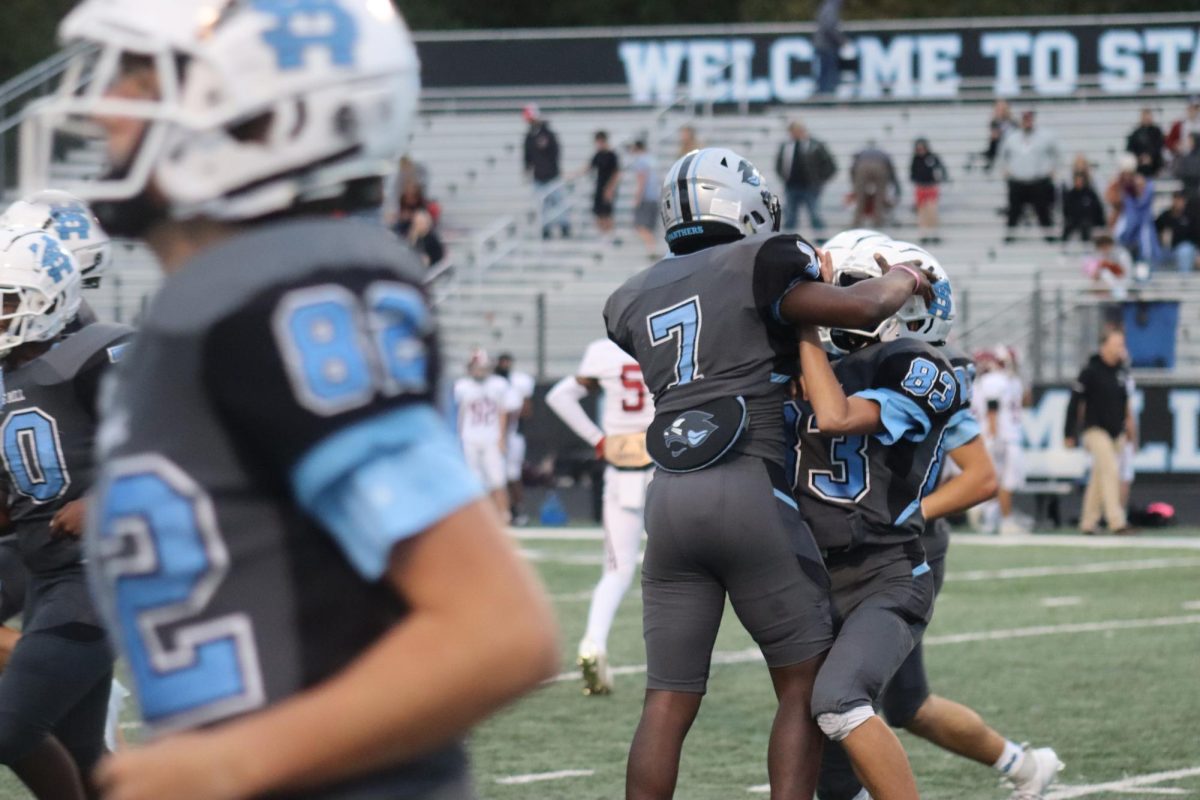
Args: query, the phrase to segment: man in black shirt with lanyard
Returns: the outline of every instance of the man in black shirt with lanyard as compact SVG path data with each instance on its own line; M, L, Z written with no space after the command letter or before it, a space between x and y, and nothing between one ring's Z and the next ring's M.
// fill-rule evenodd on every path
M1102 512L1110 531L1119 534L1130 533L1125 511L1120 501L1118 457L1126 436L1132 435L1133 423L1126 386L1127 354L1123 330L1114 328L1105 333L1098 353L1093 355L1076 380L1067 414L1064 434L1066 447L1075 448L1081 430L1083 445L1092 457L1092 468L1084 498L1080 524L1081 531L1086 534L1094 534Z

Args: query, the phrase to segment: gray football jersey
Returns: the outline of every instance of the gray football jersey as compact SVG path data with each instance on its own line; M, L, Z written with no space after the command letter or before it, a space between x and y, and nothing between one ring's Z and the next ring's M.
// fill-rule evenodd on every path
M868 435L826 436L819 431L810 405L798 401L789 425L795 441L795 493L821 547L828 548L906 541L920 535L925 527L919 501L936 487L944 454L979 435L950 362L933 346L910 338L874 344L843 357L833 367L846 395L863 397L880 404L883 431Z
M796 331L779 317L779 301L799 282L819 279L819 267L812 246L795 235L759 235L681 256L670 256L631 278L608 299L604 313L609 337L639 362L646 385L654 396L656 415L674 415L720 398L740 396L747 402L748 426L735 450L783 464L785 446L781 413L788 385L799 369Z
M438 428L401 429L433 418L449 433L430 405L438 371L434 324L420 285L421 267L410 250L385 229L350 221L303 219L265 225L207 250L165 281L111 387L106 387L98 446L105 457L88 535L89 575L110 631L130 665L143 716L154 731L206 726L270 705L331 677L369 647L407 612L388 582L362 573L353 550L379 547L382 564L392 543L346 542L319 521L320 497L304 497L299 487L324 469L352 475L395 433L445 449ZM453 797L466 782L466 755L456 743L418 760L304 797L334 798ZM422 500L393 487L405 504L398 512L422 518L426 528L444 515L428 502L457 488L429 481ZM413 446L428 470L443 454Z
M91 487L94 477L93 439L97 423L96 398L100 377L120 356L133 331L125 326L93 324L65 337L40 357L3 373L4 402L0 432L3 442L3 482L21 558L31 573L41 574L79 565L80 545L74 537L50 538L49 521L64 504L80 497Z

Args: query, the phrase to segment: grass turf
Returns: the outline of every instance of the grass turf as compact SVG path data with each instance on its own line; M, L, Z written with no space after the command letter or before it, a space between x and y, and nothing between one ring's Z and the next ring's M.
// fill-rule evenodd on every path
M926 663L934 691L974 707L999 731L1014 740L1053 745L1067 766L1061 781L1068 786L1087 786L1145 774L1200 768L1200 565L1200 549L1147 549L1134 540L1114 549L1040 544L1000 547L964 536L951 547L947 582L927 637ZM553 683L481 727L471 741L479 794L485 800L611 800L622 796L625 755L640 709L644 674L618 676L613 696L584 698L575 679ZM677 797L685 800L766 796L747 791L766 782L765 750L774 702L764 665L756 661L714 665L709 694L687 743ZM523 542L555 600L563 634L563 672L573 672L573 649L583 629L588 594L599 572L599 542L538 540ZM991 771L948 754L902 733L924 799L967 800L1007 797ZM615 666L644 664L640 625L641 604L635 587L623 604L610 636L610 659ZM716 646L718 652L743 652L753 644L728 610ZM1146 784L1147 788L1200 797L1200 774ZM589 775L514 785L497 783L503 777L565 770L592 771ZM1132 620L1169 620L1174 624L1155 626L1144 622L1119 630L1064 631L1061 626ZM0 800L28 797L9 772L0 772ZM1110 799L1143 796L1119 789L1070 795ZM1010 572L1037 568L1054 573L1093 567L1112 570L1030 576ZM998 638L983 641L947 642L950 635L989 633ZM1034 627L1050 630L1031 636Z

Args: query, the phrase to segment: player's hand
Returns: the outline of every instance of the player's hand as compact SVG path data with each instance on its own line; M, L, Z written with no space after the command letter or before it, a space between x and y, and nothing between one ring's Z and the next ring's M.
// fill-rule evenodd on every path
M82 497L67 503L55 513L50 522L50 530L52 539L60 539L68 537L79 538L83 533L87 510L86 500Z
M907 267L917 274L917 283L912 294L922 297L927 307L934 302L933 284L937 279L931 268L922 266L922 262L917 260L902 262L896 265L890 265L882 255L877 253L874 257L876 262L886 276L895 266L902 266Z
M833 269L832 256L828 251L818 248L817 251L819 259L820 269L820 277L822 282L828 284L832 284L833 280Z
M129 748L104 758L92 775L103 800L239 800L250 795L238 788L239 777L235 769L226 768L225 759L221 751L213 748L213 734L191 733L174 735L144 747Z
M605 458L605 437L602 437L596 444L594 448L596 458L602 460Z

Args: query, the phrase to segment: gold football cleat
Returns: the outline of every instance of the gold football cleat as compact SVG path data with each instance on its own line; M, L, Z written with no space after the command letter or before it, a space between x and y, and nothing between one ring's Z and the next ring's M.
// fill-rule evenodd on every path
M581 650L577 659L577 665L580 667L584 683L583 694L587 696L598 695L607 695L612 692L613 684L611 671L608 665L606 653L589 648Z

